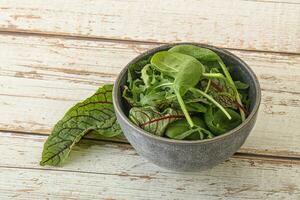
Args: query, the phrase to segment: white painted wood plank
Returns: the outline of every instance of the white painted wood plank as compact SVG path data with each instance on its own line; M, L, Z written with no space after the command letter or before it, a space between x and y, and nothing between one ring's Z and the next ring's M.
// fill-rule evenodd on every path
M52 127L63 115L70 106L92 94L99 85L113 82L117 74L133 57L146 50L153 47L153 45L143 45L127 43L117 43L98 41L88 41L38 37L8 36L0 36L0 108L2 117L0 117L0 129L6 130L32 132L49 134ZM248 63L254 70L258 76L263 89L263 98L256 127L241 150L241 152L300 157L300 134L299 130L300 114L300 56L292 55L248 52L242 51L232 51Z
M300 116L299 107L294 107L278 105L268 105L269 101L267 104L263 103L258 115L257 123L246 142L241 148L240 152L263 154L281 156L285 156L300 157L300 152L299 141L300 137L299 128L299 122ZM0 126L2 130L11 130L49 134L54 125L63 115L71 105L76 103L72 101L65 101L46 99L19 97L0 96L0 103L2 116L0 120Z
M148 1L133 0L129 1L107 0L73 0L73 2L56 0L40 0L21 2L17 0L2 0L0 6L0 30L7 31L30 32L90 37L157 42L169 42L190 41L213 44L218 46L242 49L261 50L300 53L300 4L294 1L280 1L254 1L230 0L226 1L218 0L213 1L205 0L200 1L194 0L179 0L175 2L171 0L162 1L158 0Z
M291 4L300 4L299 0L242 0L245 1L252 1L266 3L266 2L271 3L281 3L286 4L284 3Z
M83 140L74 150L64 167L60 168L48 167L40 167L38 164L45 136L9 133L1 132L0 137L0 151L2 152L0 162L0 198L27 199L114 199L193 199L197 198L214 199L297 199L300 194L300 162L295 160L268 160L257 157L251 158L234 157L214 168L203 172L186 173L172 172L158 167L141 158L129 145L123 144L107 143Z

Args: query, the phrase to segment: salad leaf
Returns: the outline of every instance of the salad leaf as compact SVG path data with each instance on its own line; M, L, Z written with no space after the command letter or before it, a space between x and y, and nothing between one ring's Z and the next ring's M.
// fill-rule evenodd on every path
M91 131L94 131L103 136L108 137L113 137L122 134L119 124L117 122L112 103L112 85L105 85L98 89L96 93L82 102L78 103L69 110L65 115L54 127L51 134L45 143L42 155L42 159L39 165L50 165L54 166L61 165L65 161L69 154L73 146L85 135Z
M201 62L206 61L206 62L219 60L218 59L219 57L216 53L211 50L206 48L202 48L194 45L177 45L168 50L170 52L175 52L184 54L189 55L197 59Z
M240 81L234 81L235 85L238 90L244 90L249 88L249 84L244 83Z
M241 99L239 93L231 76L226 66L222 60L216 53L209 49L203 48L193 45L179 45L175 46L168 51L172 52L176 52L183 53L189 55L190 55L201 61L217 61L220 66L226 78L226 79L231 86L234 91L236 100L237 100L238 104L242 105ZM244 111L241 107L239 108L242 120L243 122L245 119L245 115Z
M181 112L175 110L171 108L166 108L163 112L159 112L158 110L153 107L134 107L130 109L129 113L129 117L131 120L133 122L138 126L147 131L155 135L161 136L163 135L165 130L169 123L179 119L184 118L184 117Z
M166 75L173 77L175 80L172 82L170 82L170 85L174 91L182 111L191 127L195 126L194 125L182 98L183 95L187 92L189 88L194 87L199 81L204 70L204 66L198 61L194 58L188 55L183 54L174 52L162 51L153 55L151 59L151 63L157 70Z
M204 114L204 118L207 125L211 131L215 134L219 135L228 131L236 127L240 124L242 123L241 117L238 113L231 109L226 108L227 112L231 115L232 119L230 121L224 114L224 113L219 110L216 110L211 107L210 107L206 113Z
M199 140L204 138L204 134L205 134L210 138L214 136L206 129L207 129L206 125L202 119L194 116L192 119L194 122L197 128L193 129L190 129L189 125L186 119L182 119L175 121L168 125L165 135L170 138L175 139L195 140Z
M138 79L136 78L140 78L141 74L141 71L144 66L148 63L149 63L149 61L150 57L148 57L141 59L134 63L129 66L128 69L127 75L128 75L127 81L128 85L129 88L132 89L133 80Z

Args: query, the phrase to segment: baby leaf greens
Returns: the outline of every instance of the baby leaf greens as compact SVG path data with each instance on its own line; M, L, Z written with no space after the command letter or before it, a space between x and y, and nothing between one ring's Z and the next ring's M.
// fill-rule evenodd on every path
M106 137L113 137L121 134L122 132L117 122L112 103L112 85L104 85L103 87L99 88L97 92L93 95L84 101L77 104L69 110L61 120L55 125L51 134L48 138L44 145L44 149L42 155L41 165L50 165L54 166L61 165L65 160L68 156L73 146L86 134L93 130L99 134Z
M209 128L215 135L219 135L228 131L234 128L239 125L242 121L241 120L241 116L236 112L230 109L226 109L228 113L232 116L232 120L228 120L224 114L218 110L217 111L213 111L213 109L211 106L205 114L204 113L204 118L206 123Z
M227 68L222 60L216 53L211 50L203 48L198 47L193 45L179 45L170 49L169 51L182 53L185 54L193 56L200 61L205 62L207 62L216 61L219 65L223 71L229 85L230 84L231 85L233 90L234 90L236 99L239 104L241 104L241 100L234 82L233 81L231 76ZM243 109L240 108L241 117L243 122L245 119L245 114L243 110Z
M205 134L208 138L212 138L214 136L209 132L211 131L206 130L206 125L202 119L198 117L192 117L193 122L194 122L197 127L198 128L192 129L190 129L190 128L186 120L186 119L177 120L177 121L170 123L166 132L166 136L173 139L177 139L196 140L203 139Z
M184 117L180 112L175 110L171 108L168 108L162 112L160 112L153 107L135 107L130 110L129 117L135 124L141 127L145 130L161 137L164 133L166 128L169 124L177 119L180 119Z
M161 51L129 67L128 83L123 92L123 96L130 106L129 117L136 125L155 135L180 140L197 140L213 138L214 136L222 134L238 126L245 119L247 112L247 105L243 105L242 100L248 104L247 93L248 85L240 81L233 81L228 69L220 57L212 50L192 45L178 45L171 48L167 51Z
M198 60L191 56L179 53L173 52L164 51L156 53L151 60L151 64L160 72L173 78L166 86L172 87L173 90L176 96L181 109L185 116L191 128L194 127L194 124L187 109L182 97L184 95L190 90L194 92L204 96L212 102L223 111L228 118L230 118L230 116L223 107L209 96L200 90L194 88L198 82L199 82L204 71L204 67Z
M250 102L248 96L249 85L238 80L233 81L229 71L220 57L212 50L192 45L177 45L166 51L161 51L138 61L129 66L127 82L123 89L123 97L129 108L128 117L135 125L154 135L177 140L198 140L209 139L226 132L236 127L245 120ZM52 132L45 143L40 164L56 166L61 164L65 161L74 145L85 135L92 131L106 137L112 137L123 134L117 122L112 103L112 85L103 85L94 95L72 107L54 127Z

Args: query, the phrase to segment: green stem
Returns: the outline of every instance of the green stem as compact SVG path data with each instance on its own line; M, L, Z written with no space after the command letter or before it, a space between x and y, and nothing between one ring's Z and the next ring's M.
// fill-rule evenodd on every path
M208 79L213 78L217 78L226 79L223 74L219 73L204 73L202 74L204 78L210 78Z
M203 97L199 98L197 98L189 100L186 100L185 102L186 104L191 103L201 102L206 104L208 103L204 101Z
M200 140L203 140L204 138L204 136L201 129L199 130L198 131L200 138Z
M176 89L174 90L177 97L177 99L181 108L181 109L183 112L187 120L187 121L191 128L194 127L194 124L187 110L183 100L179 92L180 91L177 91Z
M220 59L219 58L218 62L220 65L224 73L226 78L227 78L227 80L231 86L232 86L234 91L236 95L236 99L239 104L242 105L243 105L241 101L239 93L229 72L223 61ZM241 115L242 121L245 121L245 115L244 111L240 108L239 109Z
M203 128L199 127L195 129L191 129L182 133L183 134L178 135L175 137L173 138L179 140L183 140L185 138L189 136L197 131L201 131L202 129ZM203 133L202 136L203 138Z
M172 83L165 83L158 85L152 89L154 90L161 87L166 86L170 86L174 84Z
M211 96L200 90L195 88L190 88L190 91L197 93L203 96L212 102L216 106L226 115L229 120L231 120L231 116L230 115L225 109L225 108L212 98Z
M214 135L211 133L206 134L208 135L207 138L210 139L214 138Z
M207 85L207 86L204 92L207 93L211 84L211 79L209 79Z
M171 96L167 96L166 99L169 99L176 98L176 95L169 95Z

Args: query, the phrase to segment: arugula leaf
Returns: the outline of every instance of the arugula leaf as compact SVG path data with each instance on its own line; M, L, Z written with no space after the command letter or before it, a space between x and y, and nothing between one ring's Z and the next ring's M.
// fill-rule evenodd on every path
M134 107L130 109L129 113L129 117L133 123L145 130L155 135L161 136L163 135L165 130L169 123L179 119L184 118L184 117L180 112L170 108L165 109L163 112L159 112L158 110L153 107L148 106L150 107Z
M54 127L51 134L45 143L42 155L42 159L39 165L50 165L54 166L61 165L65 161L69 154L73 146L85 135L91 131L95 131L99 134L106 137L113 137L122 134L119 124L117 122L112 103L112 85L105 85L98 89L96 93L87 99L82 102L78 103L69 110L65 115Z
M149 61L150 57L145 57L147 58L144 58L132 64L128 67L128 73L127 73L128 75L127 82L130 89L132 89L133 80L138 79L136 78L140 78L141 74L141 71L144 66L149 63Z
M134 99L131 91L128 87L129 86L124 86L123 93L122 91L122 96L131 107L136 106L140 106L140 102L136 101L136 99Z
M155 78L154 71L152 69L150 64L148 64L144 66L141 71L141 78L143 81L146 87L148 87L152 84L154 84L151 82L156 80L152 80Z

